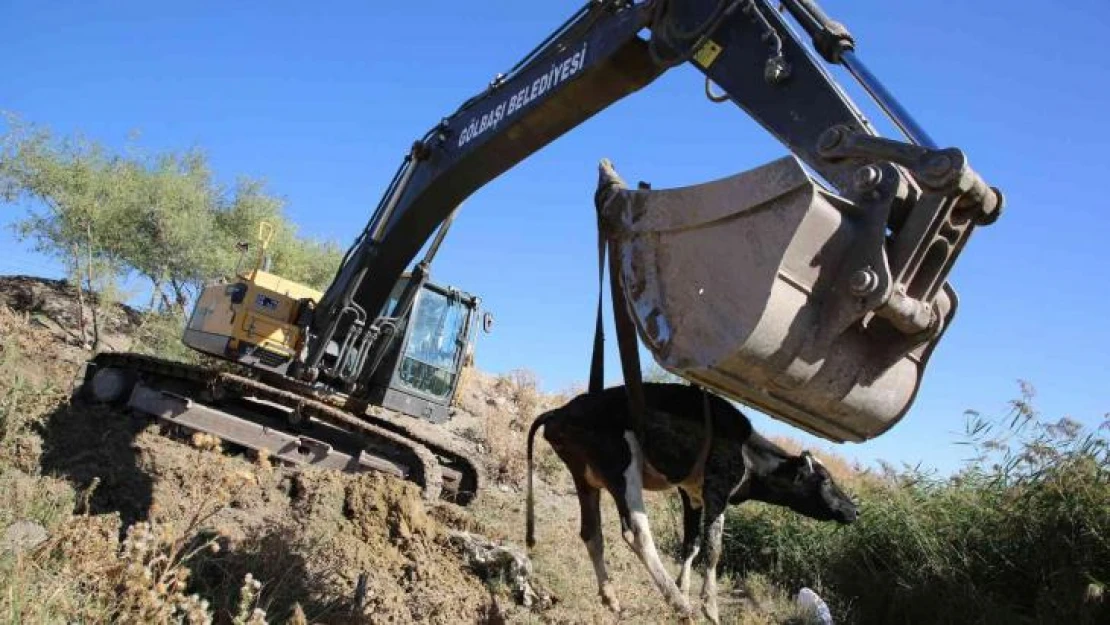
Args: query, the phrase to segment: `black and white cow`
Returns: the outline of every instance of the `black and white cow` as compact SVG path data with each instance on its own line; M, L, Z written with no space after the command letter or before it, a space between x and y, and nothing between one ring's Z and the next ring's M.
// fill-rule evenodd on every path
M594 394L584 394L536 418L528 434L527 546L534 546L532 467L534 436L544 426L544 437L571 472L581 506L581 537L591 558L603 603L615 611L621 610L606 571L600 513L600 490L605 489L614 497L619 512L623 538L646 566L653 581L669 603L684 616L693 617L688 595L691 565L703 532L706 551L702 604L708 618L717 623L716 568L720 557L724 514L727 504L755 500L788 507L808 517L851 524L857 516L857 506L834 482L826 468L810 454L790 455L754 431L748 419L729 402L695 387L678 384L644 384L646 411L642 442L635 435L623 385ZM643 489L657 491L679 488L684 502L684 533L681 571L677 586L662 564L655 547L643 501Z

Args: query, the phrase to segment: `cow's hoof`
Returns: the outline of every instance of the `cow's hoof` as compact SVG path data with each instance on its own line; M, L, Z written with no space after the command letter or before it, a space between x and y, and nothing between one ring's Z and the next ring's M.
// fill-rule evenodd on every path
M711 603L707 602L702 604L702 610L706 617L708 619L715 625L719 625L720 622L718 608L715 601Z
M673 607L679 618L680 622L687 623L697 622L697 611L690 603L683 598L680 597L672 601Z
M679 622L685 625L692 625L698 622L697 611L691 607L688 607L684 610L680 610L679 617Z
M622 613L621 606L614 593L610 588L603 589L600 594L603 604L614 613L618 615Z

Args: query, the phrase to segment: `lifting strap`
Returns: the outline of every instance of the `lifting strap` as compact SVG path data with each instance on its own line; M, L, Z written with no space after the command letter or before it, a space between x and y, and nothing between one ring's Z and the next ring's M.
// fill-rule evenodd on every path
M598 303L588 393L593 394L600 393L604 388L604 346L603 301L604 278L607 251L614 318L630 416L633 422L634 432L642 447L647 449L645 421L647 415L636 331L623 290L620 285L620 264L617 252L617 240L606 236L605 222L602 215L604 188L599 188L594 198L597 211L598 245ZM707 462L713 435L712 409L709 391L700 385L695 385L703 394L703 444L697 459L702 466ZM645 183L640 183L639 188L643 190L651 188Z
M602 312L605 261L607 246L611 296L615 326L630 415L635 435L643 447L645 442L644 418L646 407L642 383L642 375L635 327L630 315L626 299L620 285L620 270L616 241L607 239L600 211L601 207L598 203L598 257L599 273L598 304L591 366L589 394L601 392L604 386L604 359L603 352L604 336Z
M603 316L603 294L606 242L599 213L597 226L598 252L598 293L597 312L595 330L592 352L588 392L592 394L600 393L604 388L604 339Z

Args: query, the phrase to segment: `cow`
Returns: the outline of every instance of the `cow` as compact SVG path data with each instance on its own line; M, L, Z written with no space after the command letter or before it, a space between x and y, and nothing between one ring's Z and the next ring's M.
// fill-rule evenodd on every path
M580 535L591 558L603 604L619 614L621 608L606 573L600 511L600 491L605 488L616 501L624 540L640 558L659 592L687 620L694 618L689 599L690 570L701 539L705 544L705 574L702 590L702 608L708 618L717 624L716 569L720 556L726 506L753 500L784 506L809 517L847 524L857 519L858 507L837 485L826 468L807 451L792 456L754 431L749 419L728 401L694 386L682 384L646 383L643 388L646 410L638 438L636 424L630 415L625 387L617 386L593 393L585 393L537 417L528 431L527 460L528 464L526 538L529 549L535 545L533 486L533 453L535 433L543 426L545 438L572 475L580 506ZM643 500L643 490L660 491L678 488L684 507L681 570L677 585L661 563L651 534Z

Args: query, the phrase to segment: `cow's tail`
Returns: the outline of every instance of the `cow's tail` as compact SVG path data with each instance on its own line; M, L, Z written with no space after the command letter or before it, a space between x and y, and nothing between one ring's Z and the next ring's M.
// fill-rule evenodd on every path
M529 430L527 440L527 472L528 470L526 497L526 544L529 549L535 545L535 529L533 483L533 460L534 438L539 428L543 426L553 413L549 411L536 418Z

